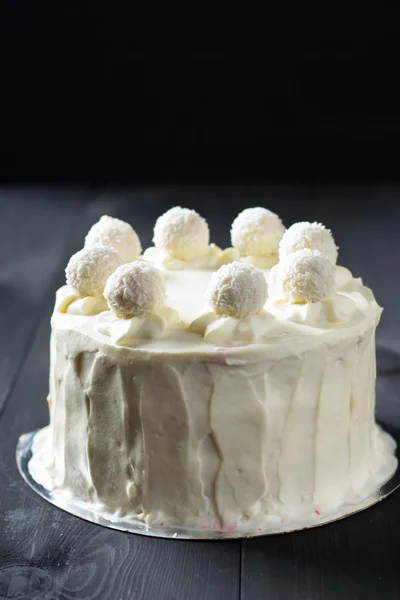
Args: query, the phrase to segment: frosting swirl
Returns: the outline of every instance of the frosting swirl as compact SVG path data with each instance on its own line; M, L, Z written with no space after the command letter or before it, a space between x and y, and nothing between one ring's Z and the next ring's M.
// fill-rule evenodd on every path
M105 313L99 317L96 329L99 333L111 338L112 342L120 346L133 346L138 341L157 339L162 337L169 329L178 329L182 328L178 313L173 309L164 306L160 311L145 318L134 317L130 319L121 319L109 312Z
M155 247L151 247L146 250L143 255L143 258L159 267L168 270L191 269L213 269L227 262L224 258L224 251L214 244L210 244L207 248L207 251L203 254L194 258L184 260L173 256L160 249Z
M271 331L276 324L276 320L272 315L265 311L260 312L259 314L240 319L233 317L219 317L212 311L210 310L205 312L193 321L187 329L191 332L200 334L203 338L205 342L221 346L228 345L245 345L256 341Z
M354 299L341 293L336 293L318 302L310 302L303 304L292 304L281 298L276 298L268 303L268 310L280 320L285 320L307 325L318 328L335 324L346 324L360 311Z
M228 247L223 251L223 255L221 258L221 262L227 263L237 261L252 265L262 270L269 270L277 264L278 260L278 254L274 253L269 255L261 256L263 255L257 256L255 255L241 256L239 252L236 248L232 247Z
M72 315L91 316L96 315L104 311L108 311L108 306L104 296L88 296L80 297L71 286L65 286L60 289L57 295L55 310L61 313L67 313Z

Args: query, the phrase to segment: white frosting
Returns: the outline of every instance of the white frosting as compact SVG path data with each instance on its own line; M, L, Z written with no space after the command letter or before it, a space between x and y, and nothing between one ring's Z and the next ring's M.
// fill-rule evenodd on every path
M278 255L274 254L267 256L240 256L239 252L234 248L229 247L225 249L220 248L214 244L210 244L206 252L201 256L194 259L187 260L183 260L172 257L167 253L154 247L147 248L143 254L143 258L154 264L159 268L169 270L216 269L222 265L231 263L237 261L252 265L262 270L270 270L278 261Z
M335 293L330 298L325 298L318 302L302 304L290 304L284 299L275 299L268 304L269 311L274 314L277 318L305 324L314 327L322 328L329 327L331 323L347 325L350 320L355 320L357 311L359 318L363 318L356 301L352 298L343 294Z
M202 255L191 259L180 259L170 255L161 249L154 247L149 248L144 252L143 257L146 260L153 263L159 268L170 270L193 269L213 269L223 264L226 260L226 253L220 248L214 244L210 244Z
M103 215L98 222L93 225L89 231L85 239L85 247L89 248L94 246L101 245L111 247L117 250L121 257L123 263L132 262L138 258L142 250L140 240L134 229L127 223L119 219Z
M95 315L108 310L108 306L107 303L103 297L95 297L87 296L87 297L71 299L71 301L68 305L65 312L69 314L88 316Z
M250 264L258 268L263 270L270 269L276 264L278 260L278 254L274 254L269 256L251 256L241 257L238 259L244 263Z
M342 266L337 265L335 268L335 280L336 284L335 286L337 290L350 289L355 282L360 281L362 284L361 280L355 280L354 281L352 274L350 270Z
M159 311L144 318L134 317L130 319L121 319L113 315L109 312L103 314L96 325L96 328L99 333L108 337L118 346L133 346L141 343L145 340L159 339L169 330L174 329L178 330L182 328L178 313L173 309L164 306Z
M147 319L120 320L108 311L88 316L65 312L66 297L71 297L71 288L61 288L52 320L50 391L49 397L50 425L39 440L47 461L33 459L29 466L35 479L52 485L55 494L72 494L98 513L139 519L148 524L180 524L227 531L263 527L267 521L312 519L315 514L328 515L345 502L358 502L378 488L396 469L393 441L376 427L374 419L375 389L375 330L381 311L369 290L358 280L346 281L344 290L318 303L299 305L283 304L275 293L259 314L242 320L203 312L204 297L212 272L207 270L165 271L168 306Z
M276 325L276 321L271 314L265 311L260 312L259 314L243 318L225 317L218 317L213 310L206 311L191 323L188 330L194 333L198 333L203 337L205 342L219 346L243 345L254 342L271 333Z
M222 264L227 264L236 261L252 265L262 270L269 270L278 263L278 255L277 253L265 256L241 256L238 250L232 247L227 247L229 248L224 249L218 259L218 263L214 265L216 267Z

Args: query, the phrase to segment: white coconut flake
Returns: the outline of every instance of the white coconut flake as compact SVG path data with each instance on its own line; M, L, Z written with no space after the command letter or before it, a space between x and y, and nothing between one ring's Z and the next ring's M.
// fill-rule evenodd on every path
M177 206L172 208L158 218L155 225L153 241L157 249L163 250L169 256L183 260L191 260L204 255L208 249L210 236L209 232L209 228L206 220L193 210Z
M245 209L241 212L232 223L231 232L231 238L232 246L238 250L241 256L270 256L278 253L278 246L285 229L278 215L265 208L259 207Z
M102 245L114 248L119 252L123 263L131 262L137 259L140 255L142 250L140 240L137 234L131 225L119 219L103 215L98 222L93 225L89 231L85 239L85 247L92 247L98 245Z
M91 248L85 248L79 251L71 257L65 271L67 284L74 288L80 296L101 296L108 278L121 264L121 258L118 252L113 248L98 245Z
M238 318L244 318L249 316L258 314L263 308L267 299L268 291L267 283L264 275L262 271L251 265L235 261L222 267L212 275L207 293L207 299L216 314L220 316L226 316Z
M335 267L327 257L317 250L302 249L290 254L279 262L277 269L277 276L280 282L283 293L287 301L293 304L299 304L312 303L320 301L327 297L332 296L335 290Z
M284 234L279 245L279 257L281 259L298 250L305 249L318 250L323 254L335 265L338 255L338 250L333 237L331 231L322 224L317 222L299 222L293 224Z
M107 282L104 291L104 295L111 311L124 320L134 317L145 318L159 311L165 303L166 295L166 291L164 279L161 271L157 269L145 261L141 260L120 266L111 276Z

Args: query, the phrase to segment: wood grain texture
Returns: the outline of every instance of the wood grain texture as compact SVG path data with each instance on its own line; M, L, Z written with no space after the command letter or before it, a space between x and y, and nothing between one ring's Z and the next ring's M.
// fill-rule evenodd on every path
M257 539L243 542L241 596L243 600L329 600L376 600L380 598L387 600L398 600L400 596L400 583L398 557L394 550L398 544L398 533L400 526L399 493L395 493L381 503L364 512L333 524L292 534Z
M1 213L0 226L0 319L0 413L11 389L27 345L31 339L41 313L43 300L47 297L53 279L60 267L60 258L65 255L65 247L73 224L79 217L79 208L87 199L87 194L84 189L62 191L58 189L45 188L32 191L0 190L0 209Z
M225 600L239 599L240 542L207 543L152 539L105 529L73 517L53 507L35 495L21 480L15 464L15 447L20 434L44 425L48 420L46 404L48 373L49 320L54 300L52 289L44 305L44 314L29 354L0 423L0 569L0 597L38 598L46 600L94 599L107 600L129 599L142 600L184 600L201 598ZM59 275L54 282L54 287L63 283L63 271L68 255L82 246L84 235L91 223L104 213L122 216L131 213L132 207L124 201L116 204L110 199L101 198L92 202L80 216L65 253L58 263ZM146 220L147 213L142 210L137 217L137 228L152 229Z

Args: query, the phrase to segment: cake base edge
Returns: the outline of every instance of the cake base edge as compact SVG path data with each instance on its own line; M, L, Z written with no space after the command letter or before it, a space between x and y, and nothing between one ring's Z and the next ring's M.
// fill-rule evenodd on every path
M22 435L19 439L16 451L16 459L19 470L26 483L40 496L53 505L75 516L92 523L113 529L153 537L195 540L219 540L248 538L292 532L328 524L362 511L378 503L400 487L400 470L397 464L397 460L393 455L393 466L394 470L391 474L385 473L376 490L356 503L342 505L336 510L328 514L314 514L304 521L271 521L267 519L263 526L249 529L241 528L231 531L203 529L182 526L158 525L148 525L139 519L126 517L119 518L114 515L103 511L99 512L95 506L76 499L69 492L53 490L50 474L47 478L37 477L38 470L42 473L47 471L42 467L45 460L45 450L48 427L44 428ZM393 450L400 447L400 431L395 430L391 436L384 431L384 435L391 437L393 444Z

